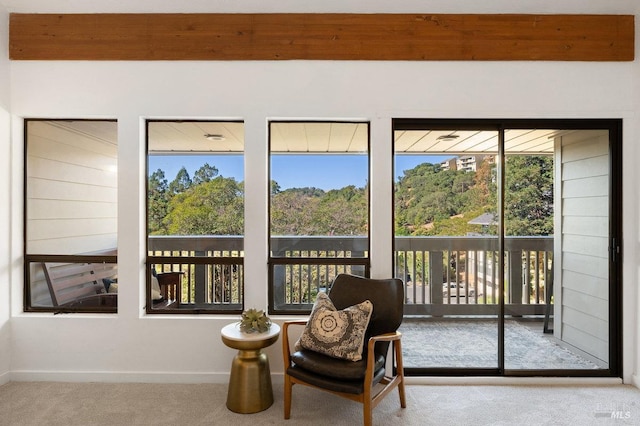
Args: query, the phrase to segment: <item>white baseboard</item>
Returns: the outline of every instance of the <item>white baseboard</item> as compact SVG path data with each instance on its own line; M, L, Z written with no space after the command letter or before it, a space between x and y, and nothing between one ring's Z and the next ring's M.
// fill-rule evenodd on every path
M11 374L11 381L23 382L34 381L57 382L80 382L125 383L152 383L189 384L212 383L229 383L229 373L219 373L147 372L124 372L86 371L82 372L74 371L13 371Z
M114 372L96 371L92 372L62 371L14 371L0 375L0 384L12 381L78 382L127 383L145 383L194 384L207 383L226 384L229 380L229 373L208 373L158 372ZM622 379L618 378L598 377L466 377L405 377L405 384L410 385L442 385L457 386L470 385L474 386L487 385L497 386L524 385L555 386L619 385L623 384ZM272 384L277 385L283 384L283 373L272 373ZM640 387L640 377L633 375L631 384L636 387Z

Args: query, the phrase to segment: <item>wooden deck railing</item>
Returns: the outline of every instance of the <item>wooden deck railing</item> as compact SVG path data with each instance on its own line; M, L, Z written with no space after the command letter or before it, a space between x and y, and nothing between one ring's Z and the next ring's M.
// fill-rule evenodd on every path
M327 291L329 285L339 273L346 273L365 276L369 274L368 242L366 237L336 236L312 236L292 237L279 236L271 238L270 276L272 312L292 313L309 312L319 291Z
M471 236L467 237L395 237L395 263L397 275L405 280L407 300L404 314L444 315L448 314L493 315L498 313L500 289L504 288L505 313L516 316L548 314L547 306L551 304L553 272L553 237L506 237L504 245L504 277L499 277L498 237Z
M236 236L150 236L147 264L158 272L179 271L184 273L182 280L181 299L178 306L180 310L200 310L212 312L241 312L243 308L244 274L243 249L243 238Z
M553 237L505 237L505 277L499 277L498 237L472 236L467 237L396 237L394 262L396 275L405 281L406 296L405 315L494 315L498 313L500 288L504 288L505 312L513 316L549 314L552 293ZM272 254L270 264L273 302L276 310L303 312L309 310L318 291L324 291L337 273L346 272L363 275L368 274L367 237L314 237L273 237L271 241ZM243 270L242 237L174 237L154 236L149 238L149 262L164 270L181 270L185 272L182 303L188 307L203 307L238 310L242 308Z

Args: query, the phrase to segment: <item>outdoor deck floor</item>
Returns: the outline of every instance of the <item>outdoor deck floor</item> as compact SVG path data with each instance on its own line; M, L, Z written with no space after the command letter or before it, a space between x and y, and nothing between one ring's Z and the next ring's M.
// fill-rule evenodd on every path
M452 319L419 319L407 318L399 329L403 334L402 341L404 368L498 368L498 320ZM505 320L505 369L524 370L548 370L586 369L591 370L607 367L602 362L580 354L569 346L562 343L551 334L544 334L542 321L525 321Z

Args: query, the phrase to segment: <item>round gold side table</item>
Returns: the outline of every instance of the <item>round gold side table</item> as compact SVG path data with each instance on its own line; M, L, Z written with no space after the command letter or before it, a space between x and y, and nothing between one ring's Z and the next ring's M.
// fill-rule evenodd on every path
M231 348L238 350L238 354L233 358L226 405L228 409L234 412L247 414L259 412L268 409L273 403L273 394L268 357L262 350L276 342L279 336L280 328L276 323L272 324L268 332L260 333L245 333L240 331L239 322L224 326L221 331L221 337L224 344Z

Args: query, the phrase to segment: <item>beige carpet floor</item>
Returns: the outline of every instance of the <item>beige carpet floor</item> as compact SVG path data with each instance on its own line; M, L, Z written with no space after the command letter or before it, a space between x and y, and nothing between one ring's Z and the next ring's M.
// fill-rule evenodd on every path
M361 405L300 386L294 386L292 415L290 420L284 421L282 410L282 386L274 384L274 405L261 413L244 415L231 412L226 408L226 384L144 384L11 382L0 387L0 425L65 425L252 425L361 425ZM407 409L400 409L396 392L387 397L374 411L374 425L439 425L605 425L640 424L640 389L629 386L481 386L411 385L407 387Z

